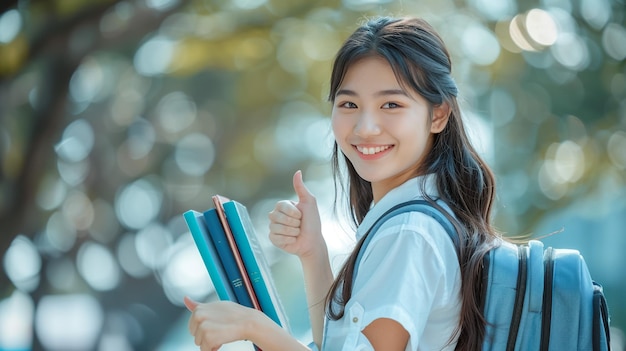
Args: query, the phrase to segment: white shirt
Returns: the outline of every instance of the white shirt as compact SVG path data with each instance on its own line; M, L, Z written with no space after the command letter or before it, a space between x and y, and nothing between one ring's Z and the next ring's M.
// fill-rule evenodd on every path
M362 256L353 288L352 295L345 308L345 314L339 321L326 320L322 351L341 351L374 350L362 330L379 317L397 321L408 331L410 338L405 350L454 350L457 341L447 344L459 322L461 306L461 276L456 252L452 241L441 225L430 216L417 212L407 212L387 220L375 234ZM420 181L425 180L425 192L435 199L437 195L434 174L411 179L388 193L372 207L357 230L358 241L381 215L396 204L406 201L423 198Z

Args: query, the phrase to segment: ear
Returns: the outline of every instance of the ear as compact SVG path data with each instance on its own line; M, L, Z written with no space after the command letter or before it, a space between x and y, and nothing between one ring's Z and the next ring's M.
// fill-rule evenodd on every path
M433 113L431 125L430 132L436 134L441 132L446 126L448 122L451 110L449 106L445 101L439 105L433 106Z

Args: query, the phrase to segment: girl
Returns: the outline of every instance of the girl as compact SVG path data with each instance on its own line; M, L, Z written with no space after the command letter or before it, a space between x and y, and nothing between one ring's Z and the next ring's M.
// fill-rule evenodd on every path
M457 248L438 222L425 214L413 212L401 214L384 223L365 250L358 266L358 274L353 276L361 240L336 277L332 275L315 199L303 183L301 171L295 173L293 183L299 202L281 201L270 214L270 239L278 247L299 257L303 267L314 343L323 350L478 350L484 337L484 323L477 296L481 260L498 237L488 222L495 190L492 172L469 143L456 99L457 89L451 75L450 57L441 39L429 24L418 18L380 18L368 22L353 33L338 52L333 66L329 99L333 103L332 124L335 141L333 163L336 179L340 180L346 168L350 207L354 223L358 226L356 237L361 239L375 220L396 204L413 199L425 199L450 215L461 239ZM193 312L188 327L202 351L214 350L229 341L249 339L264 350L308 350L258 311L227 302L198 304L186 299L187 306Z

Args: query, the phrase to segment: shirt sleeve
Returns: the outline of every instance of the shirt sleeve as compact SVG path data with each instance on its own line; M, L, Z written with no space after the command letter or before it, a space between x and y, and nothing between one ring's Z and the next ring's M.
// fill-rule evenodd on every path
M450 292L445 264L442 258L439 237L449 240L443 228L430 222L431 218L421 214L409 214L398 216L400 220L391 219L381 227L366 249L361 260L353 288L351 302L361 307L363 312L360 325L361 330L375 320L381 318L387 318L397 321L409 332L412 345L418 345L432 309L446 299ZM423 216L424 220L417 221L408 219L409 216ZM350 302L346 308L350 309Z

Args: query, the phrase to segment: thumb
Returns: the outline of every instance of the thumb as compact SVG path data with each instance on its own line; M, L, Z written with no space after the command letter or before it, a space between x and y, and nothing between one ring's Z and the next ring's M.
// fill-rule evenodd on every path
M188 310L192 312L193 312L198 305L198 303L194 301L190 298L186 296L184 298L184 303Z
M309 202L315 198L310 192L306 186L303 181L302 171L298 170L294 175L293 179L293 183L294 189L298 197L299 204Z

